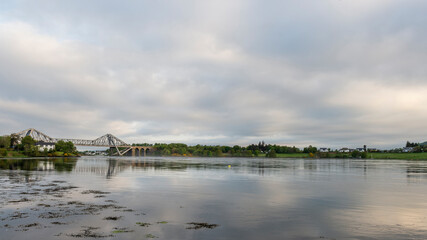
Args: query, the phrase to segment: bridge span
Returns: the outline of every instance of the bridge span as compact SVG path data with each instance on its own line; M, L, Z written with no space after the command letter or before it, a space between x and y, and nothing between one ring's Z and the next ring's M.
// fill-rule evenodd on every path
M137 156L135 155L142 156L141 151L143 151L143 156L146 156L147 149L152 151L153 147L145 146L133 146L128 144L111 134L106 134L100 137L93 140L76 139L58 138L53 138L33 128L30 128L17 133L12 134L21 139L26 136L30 136L38 142L51 143L56 143L59 141L71 142L77 146L81 146L104 147L115 148L117 152L116 154L122 156L128 152L132 150L132 156Z

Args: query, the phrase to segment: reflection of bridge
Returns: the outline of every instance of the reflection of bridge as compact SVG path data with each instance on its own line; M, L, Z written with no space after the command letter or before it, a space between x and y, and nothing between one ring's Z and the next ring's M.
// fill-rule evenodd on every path
M83 146L104 147L115 148L117 152L116 154L121 156L125 154L130 151L132 152L132 156L137 156L135 155L141 156L141 149L145 157L147 151L154 149L152 147L144 146L132 146L128 144L116 137L111 134L107 134L98 138L94 140L70 139L52 138L41 132L35 129L31 128L14 134L20 138L27 136L31 136L34 140L38 142L49 143L56 143L59 141L71 142L77 146Z

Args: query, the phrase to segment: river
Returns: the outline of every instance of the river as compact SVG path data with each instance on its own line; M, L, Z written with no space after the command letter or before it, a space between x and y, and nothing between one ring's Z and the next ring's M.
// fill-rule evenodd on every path
M99 238L104 239L285 239L427 239L427 161L340 159L268 159L246 158L184 158L148 157L142 158L120 157L83 157L75 159L71 158L48 159L0 159L0 239L65 239Z

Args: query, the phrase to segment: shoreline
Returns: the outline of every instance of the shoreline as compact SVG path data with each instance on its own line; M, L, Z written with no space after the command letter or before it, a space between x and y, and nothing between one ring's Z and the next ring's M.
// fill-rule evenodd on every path
M266 157L264 153L260 156L245 157L231 156L218 156L214 157L204 156L179 156L175 155L171 156L146 156L149 157L168 157L175 158L179 157L198 158L248 158L271 159L358 159L381 160L427 160L427 152L423 152L421 153L367 153L367 157L365 158L356 157L356 158L351 157L351 153L345 154L341 154L338 158L336 153L330 153L328 157L325 152L320 155L318 154L312 157L307 154L279 154L275 157ZM0 157L0 160L15 159L45 159L68 158L78 158L92 155L79 155L77 156L40 156L36 157L24 156L20 156ZM107 157L133 157L131 156L104 156ZM98 156L103 156L102 154Z

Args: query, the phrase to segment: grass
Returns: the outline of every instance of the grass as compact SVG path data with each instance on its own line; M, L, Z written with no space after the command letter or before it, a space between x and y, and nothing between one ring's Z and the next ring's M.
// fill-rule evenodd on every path
M276 155L277 157L286 158L308 158L309 156L309 154L307 153L277 153Z
M412 160L427 160L427 152L424 152L420 153L368 153L368 158L371 159L393 159Z
M147 227L152 224L149 223L143 222L137 222L136 224L143 227Z
M309 158L309 154L307 153L277 153L276 156L278 158ZM264 157L267 155L265 154L259 154L258 158L259 157Z
M145 234L146 238L159 238L157 236L150 234L146 234L146 236Z
M27 157L27 156L19 152L13 151L6 151L6 156L0 156L0 158L20 158Z
M422 152L424 153L368 153L367 155L367 159L386 159L407 160L427 160L427 152ZM276 158L310 158L308 153L278 153ZM339 153L338 158L342 158L343 155L346 158L351 158L351 153ZM329 153L329 157L323 157L326 158L336 158L337 153ZM265 157L265 154L260 154L259 157Z

